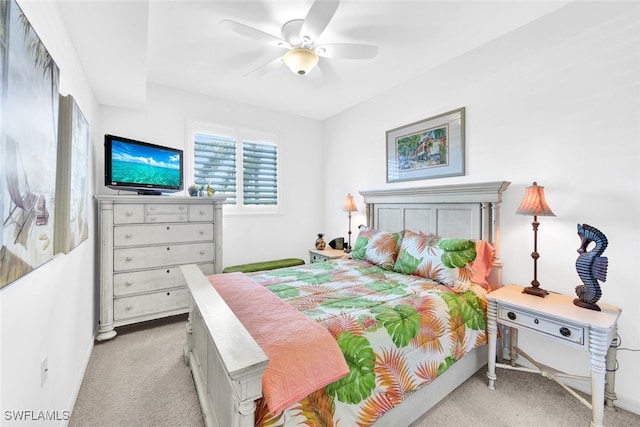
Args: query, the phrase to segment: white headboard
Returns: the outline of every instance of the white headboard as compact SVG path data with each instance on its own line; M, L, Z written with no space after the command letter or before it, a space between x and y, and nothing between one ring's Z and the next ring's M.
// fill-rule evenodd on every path
M409 230L443 237L479 239L488 241L495 249L494 265L490 281L492 289L502 285L502 264L500 258L500 236L499 211L502 195L509 185L508 181L396 189L360 191L366 205L367 226L380 230L391 231Z

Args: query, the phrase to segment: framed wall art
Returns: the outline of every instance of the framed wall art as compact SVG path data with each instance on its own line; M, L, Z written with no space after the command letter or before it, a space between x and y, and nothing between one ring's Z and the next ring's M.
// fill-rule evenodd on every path
M465 175L465 107L458 109L403 126L386 132L387 183Z
M59 103L59 68L15 1L1 1L0 6L0 210L2 218L0 232L0 288L12 283L53 258L56 164Z
M56 188L56 226L54 238L54 253L67 253L88 238L88 196L89 140L89 124L71 95L60 96L59 112L58 165Z

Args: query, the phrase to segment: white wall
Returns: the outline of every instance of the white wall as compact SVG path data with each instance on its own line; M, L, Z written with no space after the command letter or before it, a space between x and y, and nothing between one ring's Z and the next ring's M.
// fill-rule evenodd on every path
M291 257L297 257L308 261L308 253L323 225L322 208L324 187L322 126L320 122L213 98L150 84L148 90L147 108L143 112L103 106L100 108L101 134L109 133L153 143L185 149L186 129L189 119L204 123L230 126L270 134L276 134L280 136L279 149L280 213L274 214L225 215L223 226L223 266ZM101 162L96 170L97 193L115 193L103 185L103 165ZM103 154L103 141L95 141L94 149ZM189 185L193 181L187 177L185 184Z
M5 411L31 410L36 411L58 411L58 416L63 418L63 412L72 409L93 345L94 330L97 323L95 315L94 246L93 215L89 215L89 238L67 255L59 255L39 268L2 289L0 297L0 425L31 425L26 422L14 422L7 419ZM60 93L72 94L90 124L93 139L97 129L97 105L54 3L19 2L26 16L60 68ZM40 363L45 354L48 358L48 379L42 388L40 382ZM61 421L45 422L38 421L38 425L60 425ZM38 153L28 153L32 157Z
M531 218L514 214L528 185L535 181L544 186L548 202L557 217L540 217L538 276L543 288L571 295L580 282L574 267L579 243L575 224L588 223L602 230L608 237L609 268L601 302L617 305L624 309L618 326L623 347L640 349L640 301L638 240L640 236L640 174L637 169L640 158L640 11L638 3L574 3L400 86L325 121L326 158L343 174L326 174L325 210L326 228L330 235L346 235L347 219L341 208L345 195L359 190L505 180L513 182L505 194L502 209L502 254L505 282L528 285L533 277ZM385 184L385 131L462 106L466 107L466 176L391 184ZM619 350L616 384L619 405L639 413L640 354ZM582 374L588 372L583 353L564 353L564 348L529 338L525 351ZM360 211L354 217L354 224L365 223L362 196L356 197Z

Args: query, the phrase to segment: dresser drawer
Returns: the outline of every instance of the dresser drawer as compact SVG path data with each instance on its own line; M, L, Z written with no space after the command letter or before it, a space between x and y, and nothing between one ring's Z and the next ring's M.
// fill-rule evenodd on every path
M214 242L207 242L205 243L179 244L160 245L145 247L114 249L114 271L123 271L184 264L211 262L214 257Z
M118 204L113 206L113 220L114 224L121 224L144 223L144 204Z
M183 309L188 311L189 303L189 293L187 289L176 289L165 291L114 299L114 321L151 314Z
M172 204L156 204L150 203L145 205L145 213L148 215L165 215L188 214L189 209L187 204L178 204L180 203Z
M145 222L148 223L181 222L187 222L189 218L189 212L188 205L184 204L147 204L145 207Z
M159 269L114 274L114 296L120 296L159 290L187 286L179 267L168 267Z
M179 243L197 241L212 241L214 233L213 224L203 223L186 224L173 224L130 226L120 226L114 227L114 246L131 246L164 243Z
M189 206L188 217L189 221L198 222L213 222L214 218L214 206L211 204L195 204Z
M524 327L531 331L565 341L567 341L582 345L585 343L584 329L578 326L562 322L520 309L502 305L498 307L498 322L506 324L513 324Z

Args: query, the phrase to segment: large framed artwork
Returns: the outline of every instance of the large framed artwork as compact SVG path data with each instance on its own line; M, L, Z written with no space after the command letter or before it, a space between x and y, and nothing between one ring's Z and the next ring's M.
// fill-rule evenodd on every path
M53 59L16 2L12 1L0 1L0 222L0 289L13 282L53 258L54 220L54 208L59 101L59 69Z
M464 175L465 171L465 107L458 109L403 126L386 132L387 176L387 183Z
M89 124L71 95L60 96L59 117L58 160L57 169L55 224L54 249L55 253L67 253L88 238L88 184L89 150Z

